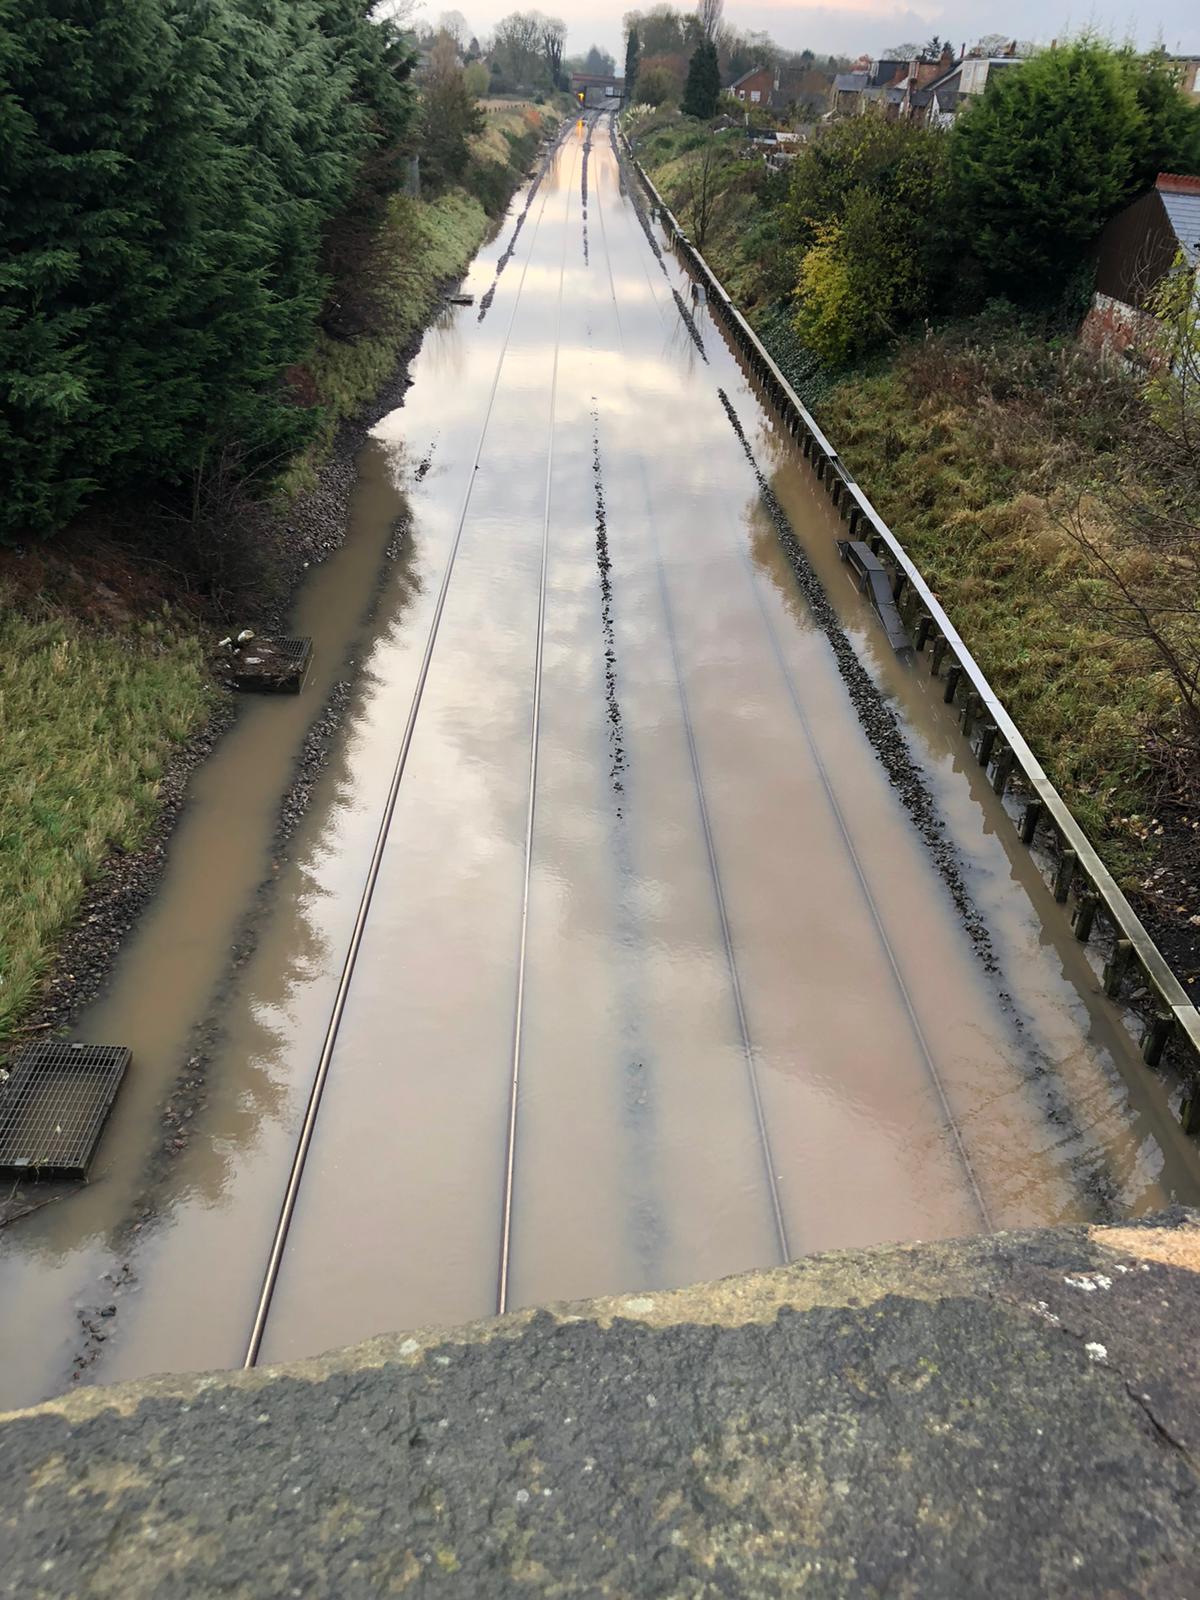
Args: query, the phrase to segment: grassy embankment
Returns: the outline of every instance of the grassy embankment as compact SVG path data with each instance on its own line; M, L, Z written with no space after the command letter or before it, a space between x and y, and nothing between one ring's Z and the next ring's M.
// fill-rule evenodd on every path
M558 121L556 114L532 106L497 103L486 111L486 127L472 143L472 157L463 185L430 200L400 195L393 197L379 247L380 277L377 296L383 315L376 332L351 340L337 340L321 332L307 370L324 411L322 428L310 447L291 464L279 480L278 491L286 498L309 486L341 423L353 415L377 393L395 365L395 353L428 319L445 280L461 271L477 251L529 163L546 128Z
M154 819L160 778L174 750L205 724L220 694L205 665L205 633L214 620L164 603L159 585L144 586L135 573L130 584L86 559L79 565L50 547L49 558L9 556L0 565L0 900L0 1050L35 1003L56 944L74 917L85 889L112 852L137 850ZM385 240L387 318L377 329L357 339L338 341L319 335L308 369L324 414L318 438L281 476L275 490L283 502L308 487L342 420L353 415L378 391L394 367L396 352L427 319L446 279L463 270L488 232L489 214L478 195L460 187L430 200L396 197L391 206ZM543 130L543 116L529 108L506 106L490 113L466 179L497 210L528 165ZM95 601L97 579L108 598Z
M0 898L5 911L0 927L0 1047L35 999L53 942L73 917L87 882L112 850L136 850L155 815L159 781L173 749L199 727L210 713L217 695L205 667L202 646L194 631L167 618L111 631L50 610L40 619L12 606L10 592L0 586Z
M1150 646L1099 614L1084 557L1065 527L1073 508L1098 484L1136 481L1144 406L1128 378L1109 378L1066 337L1008 316L990 321L985 317L883 350L869 362L839 373L825 370L794 334L790 298L794 268L778 228L786 181L734 155L739 135L729 133L728 180L707 219L704 253L930 582L1042 761L1125 886L1149 891L1163 836L1157 812L1171 787L1160 759L1165 731L1176 726L1177 690ZM644 123L637 152L657 186L695 237L694 189L687 165L700 140L694 128L657 117ZM1189 883L1156 897L1155 909L1178 918L1197 909Z

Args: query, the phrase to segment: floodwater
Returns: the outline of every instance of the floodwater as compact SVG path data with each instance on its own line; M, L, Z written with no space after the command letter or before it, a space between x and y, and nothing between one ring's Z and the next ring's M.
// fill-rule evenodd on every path
M315 678L301 698L253 702L196 779L161 892L78 1036L131 1045L135 1058L86 1189L0 1233L0 1402L19 1405L66 1386L81 1350L88 1381L241 1362L399 746L417 697L410 745L263 1342L262 1360L294 1358L389 1329L464 1320L509 1305L691 1282L824 1248L1142 1212L1200 1195L1200 1163L921 668L897 662L835 555L836 515L702 307L698 349L672 297L688 280L670 254L656 258L625 191L603 122L567 131L513 241L524 194L466 280L477 305L448 314L427 335L405 405L381 421L365 451L347 546L310 577L295 624L316 639ZM899 722L989 932L990 964L969 940L934 861L864 733L826 636L813 622L719 396L725 393L862 661ZM275 806L309 722L353 664L351 702L306 815L282 861L271 860ZM189 1120L187 1144L145 1190L162 1104L203 1019L214 1012L206 1104ZM129 1215L148 1199L154 1218L131 1231Z

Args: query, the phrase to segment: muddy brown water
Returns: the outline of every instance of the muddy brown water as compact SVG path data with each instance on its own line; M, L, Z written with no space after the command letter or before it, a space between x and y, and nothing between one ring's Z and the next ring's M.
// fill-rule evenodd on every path
M135 1058L86 1190L0 1233L0 1401L19 1405L66 1386L78 1357L87 1381L240 1362L368 860L481 432L486 429L399 797L263 1345L263 1360L293 1358L388 1329L484 1316L496 1307L512 1076L519 1069L509 1260L511 1305L683 1283L822 1248L1121 1214L1200 1199L1200 1165L1047 890L925 676L895 659L836 556L834 512L702 307L699 352L675 305L688 279L668 252L659 264L634 213L602 124L589 149L585 254L581 127L566 135L497 279L523 197L467 277L477 307L447 314L426 336L405 405L380 422L364 451L348 543L309 578L294 622L317 646L305 695L251 703L194 782L160 893L76 1036L130 1044ZM985 968L855 712L837 663L798 586L718 393L724 391L861 660L898 720L987 927L996 970ZM129 1230L165 1099L200 1021L216 1010L206 1100L153 1192L154 1220ZM270 855L278 801L307 728L334 683L353 672L352 700L309 808L281 862ZM544 639L528 874L529 780L544 529ZM256 905L254 945L231 973L229 950Z

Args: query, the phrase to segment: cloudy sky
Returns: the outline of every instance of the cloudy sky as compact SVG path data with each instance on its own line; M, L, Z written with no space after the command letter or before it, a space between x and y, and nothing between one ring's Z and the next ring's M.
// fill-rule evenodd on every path
M1147 46L1161 37L1171 51L1200 52L1200 13L1195 0L1145 0L1138 6L1125 3L1070 4L1068 0L918 0L897 5L889 0L848 0L840 5L798 4L793 0L726 0L725 18L736 27L766 30L784 47L850 55L880 52L901 41L924 40L936 33L958 45L989 33L1003 33L1046 42L1090 26L1120 39L1130 37ZM621 16L635 0L531 0L536 8L562 17L568 25L568 54L582 53L593 41L617 54L623 50ZM468 3L457 6L481 37L507 11L528 8L530 0L488 0L487 6ZM422 5L420 14L434 20L443 8L435 3Z

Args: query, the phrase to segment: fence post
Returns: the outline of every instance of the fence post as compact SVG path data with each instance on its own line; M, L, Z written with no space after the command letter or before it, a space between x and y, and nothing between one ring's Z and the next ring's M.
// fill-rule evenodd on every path
M1023 811L1020 829L1020 836L1023 843L1030 847L1034 842L1038 825L1044 810L1043 802L1034 798L1028 802Z
M1104 968L1102 981L1105 994L1112 998L1118 998L1124 977L1132 957L1133 945L1128 939L1118 938L1111 955Z
M1076 850L1066 847L1062 850L1054 881L1054 898L1059 904L1067 902L1073 880L1077 859Z
M1082 944L1086 944L1090 937L1099 901L1097 894L1089 893L1080 899L1073 924L1073 930L1076 938Z

